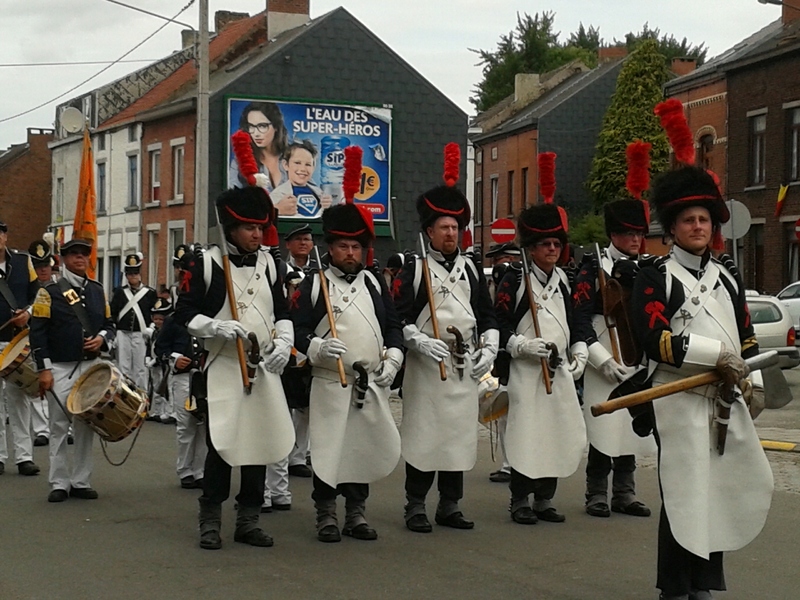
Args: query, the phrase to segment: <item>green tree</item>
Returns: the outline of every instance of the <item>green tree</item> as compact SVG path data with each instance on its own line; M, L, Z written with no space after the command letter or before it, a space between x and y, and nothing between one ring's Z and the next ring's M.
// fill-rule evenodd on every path
M672 35L665 34L662 36L659 28L654 29L650 29L648 23L645 23L640 32L626 34L624 43L629 52L633 52L642 41L653 40L658 44L659 51L665 58L670 65L673 58L683 58L687 57L696 59L698 67L706 60L707 50L705 44L693 45L684 37L680 42ZM615 44L620 45L623 43L615 40Z
M566 45L585 49L596 54L602 45L602 41L599 29L591 26L587 30L581 21L578 31L571 34Z
M595 150L591 171L586 185L593 198L595 209L599 211L606 202L629 196L625 188L627 174L626 151L627 144L638 139L651 143L651 173L657 173L666 169L668 165L669 148L667 139L653 111L655 105L663 99L662 86L670 78L664 56L659 50L658 41L651 39L640 42L621 68L616 87L604 119Z
M608 238L606 235L603 215L589 213L577 219L575 223L570 223L569 236L570 245L583 246L593 246L594 243L599 243L604 247L608 242Z

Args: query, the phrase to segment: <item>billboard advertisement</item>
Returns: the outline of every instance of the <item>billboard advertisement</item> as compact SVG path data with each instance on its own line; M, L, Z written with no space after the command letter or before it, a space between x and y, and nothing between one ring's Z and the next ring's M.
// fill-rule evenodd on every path
M389 223L391 124L391 108L366 106L268 100L255 98L228 98L228 187L240 187L247 184L240 174L230 142L230 136L240 129L250 134L255 159L260 172L268 176L268 190L282 220L317 220L326 207L344 201L342 186L345 148L350 145L359 146L363 151L361 187L354 201L370 210L376 223Z

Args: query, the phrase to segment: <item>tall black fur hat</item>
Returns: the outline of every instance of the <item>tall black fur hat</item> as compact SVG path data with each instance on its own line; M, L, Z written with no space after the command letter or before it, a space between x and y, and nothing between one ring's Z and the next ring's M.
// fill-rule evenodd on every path
M647 208L643 201L634 199L624 199L611 202L604 206L604 217L606 234L610 236L613 233L624 233L632 231L646 235L649 231L649 218Z
M520 247L529 247L544 239L553 237L559 239L565 248L568 240L568 221L566 213L563 208L554 204L537 204L524 209L517 218L519 243Z
M681 211L692 206L700 206L709 210L713 224L717 227L729 220L730 214L713 176L705 170L694 166L684 166L673 171L666 172L656 179L652 189L651 200L664 230L668 232Z
M431 189L419 196L416 202L416 207L423 231L441 217L452 217L456 219L459 229L464 230L469 223L471 216L469 203L463 193L454 186L458 180L460 164L460 146L454 142L446 144L445 150L444 175L445 184Z
M249 186L244 188L232 188L221 193L216 200L216 204L220 221L225 229L236 225L248 223L267 225L274 222L274 208L268 192L261 187Z
M372 223L367 223L362 212L354 203L342 203L327 208L322 215L322 221L324 240L329 244L338 239L343 238L357 240L365 248L370 246L375 238Z

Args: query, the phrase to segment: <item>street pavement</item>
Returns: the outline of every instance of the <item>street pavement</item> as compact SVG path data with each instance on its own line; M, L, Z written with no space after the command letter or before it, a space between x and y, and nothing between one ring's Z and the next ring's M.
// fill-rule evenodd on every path
M262 515L262 526L276 539L274 548L254 548L233 542L233 499L224 504L223 549L205 552L197 547L197 490L181 490L175 472L174 426L146 423L127 463L117 468L109 465L96 445L93 485L101 495L97 501L71 499L61 504L47 504L47 448L36 448L35 460L44 470L39 477L20 477L12 465L0 479L0 600L35 599L237 599L241 598L412 599L463 599L528 598L538 600L637 600L658 598L654 588L659 497L655 470L647 460L637 473L639 494L656 514L645 519L614 514L608 520L589 517L583 511L583 464L575 475L560 482L554 503L568 517L565 524L516 525L508 518L508 486L490 482L487 475L498 466L492 462L489 440L481 439L477 466L465 478L464 513L477 522L473 531L457 531L435 526L432 534L414 534L405 529L402 517L404 475L402 463L390 477L373 486L366 516L379 533L379 540L370 543L347 538L335 545L316 541L310 479L292 478L293 510ZM764 532L745 549L725 555L728 592L718 594L718 598L792 600L800 597L797 570L800 563L800 494L777 490ZM121 459L131 439L109 446L111 459ZM432 492L428 509L431 520L436 501Z

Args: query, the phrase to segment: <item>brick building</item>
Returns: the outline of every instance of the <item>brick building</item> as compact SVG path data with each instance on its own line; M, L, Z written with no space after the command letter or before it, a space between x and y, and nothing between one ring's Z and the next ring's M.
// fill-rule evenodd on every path
M727 186L729 196L743 202L749 208L752 218L751 228L743 240L740 264L746 285L751 288L773 294L800 278L798 243L795 233L795 223L800 217L800 0L786 0L781 20L776 24L772 33L756 44L746 54L725 66L728 89L728 169ZM780 216L774 214L780 185L789 185Z
M10 146L6 151L0 153L0 220L9 225L9 246L25 251L34 239L40 239L49 226L51 201L51 152L47 145L53 138L55 132L51 129L27 128L27 142Z
M550 151L557 152L556 174L557 186L555 201L573 215L586 214L591 208L591 200L585 187L603 117L612 97L625 54L625 49L611 48L600 54L601 65L591 70L577 60L547 74L518 74L515 83L515 94L475 118L471 126L482 131L469 137L475 148L475 173L474 204L475 244L485 251L491 245L490 226L496 218L515 217L526 205L538 202L537 153Z

